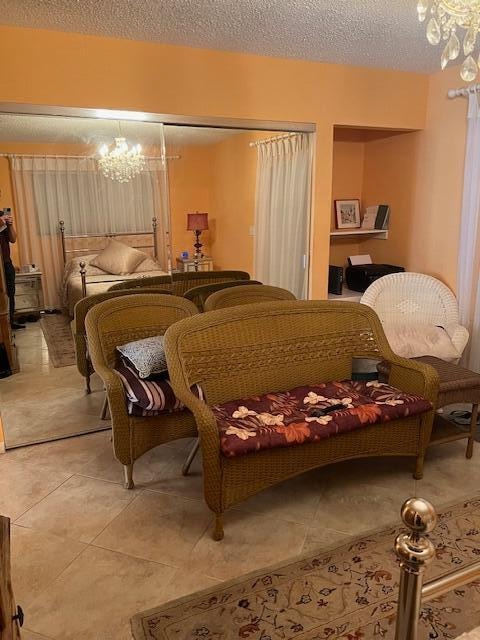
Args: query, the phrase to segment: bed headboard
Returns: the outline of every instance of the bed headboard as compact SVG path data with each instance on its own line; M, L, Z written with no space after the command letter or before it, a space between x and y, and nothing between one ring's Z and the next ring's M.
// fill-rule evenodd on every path
M123 243L134 248L141 250L150 255L155 259L158 258L157 227L157 219L155 216L152 220L152 231L133 233L118 233L96 234L74 235L67 234L65 228L65 224L63 220L59 221L59 227L61 236L62 250L64 263L65 265L68 259L94 253L98 253L106 247L109 239L117 239Z

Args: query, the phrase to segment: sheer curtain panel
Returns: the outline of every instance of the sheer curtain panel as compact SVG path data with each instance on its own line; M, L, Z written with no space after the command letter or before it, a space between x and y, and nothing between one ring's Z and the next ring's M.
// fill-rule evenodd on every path
M465 364L474 371L480 372L480 281L479 277L480 267L480 120L480 111L477 94L473 92L469 94L467 139L466 150L464 185L458 257L458 266L457 285L460 314L460 323L468 328L470 332L470 342L464 353Z
M312 162L310 140L308 134L298 134L258 144L255 214L255 233L254 264L255 278L266 284L282 287L289 290L299 298L306 298L307 280L307 264Z
M12 176L17 209L20 257L23 264L34 263L40 267L44 275L45 303L47 307L58 307L60 303L60 288L63 271L63 262L59 232L59 221L64 220L66 235L75 235L148 232L152 230L152 218L157 217L159 261L163 269L167 268L168 204L165 189L165 168L161 159L148 159L146 170L127 183L120 183L104 177L99 171L95 158L40 156L12 156L11 161Z

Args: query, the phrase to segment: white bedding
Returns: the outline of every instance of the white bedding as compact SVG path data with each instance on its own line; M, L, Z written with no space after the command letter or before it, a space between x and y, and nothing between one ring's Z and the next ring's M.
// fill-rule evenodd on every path
M137 268L136 272L126 275L120 276L108 273L100 269L89 264L90 260L94 258L96 254L91 254L69 260L65 266L64 276L62 286L62 295L64 307L68 310L69 315L73 318L74 307L77 301L83 297L80 270L80 262L84 261L86 266L87 296L107 291L114 283L136 278L168 275L166 272L160 269L160 265L151 258L147 257Z

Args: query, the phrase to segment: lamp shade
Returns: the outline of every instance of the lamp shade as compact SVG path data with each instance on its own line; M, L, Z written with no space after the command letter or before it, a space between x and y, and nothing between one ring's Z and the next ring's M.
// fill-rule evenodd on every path
M208 213L204 212L197 212L193 213L187 213L187 230L199 231L208 230Z

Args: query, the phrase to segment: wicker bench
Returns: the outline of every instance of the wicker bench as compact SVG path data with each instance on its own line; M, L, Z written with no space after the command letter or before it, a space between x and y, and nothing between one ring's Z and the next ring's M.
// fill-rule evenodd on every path
M416 459L415 478L422 478L425 449L430 439L434 410L381 424L364 425L364 428L313 442L304 442L299 438L294 446L280 446L231 457L225 455L221 446L221 435L214 409L236 399L281 392L317 382L349 379L351 374L353 357L385 359L392 363L388 384L405 392L422 396L435 404L438 385L437 375L432 367L396 356L391 350L375 312L363 304L315 301L282 301L239 306L196 315L173 324L165 333L165 347L171 382L176 395L193 412L200 435L203 460L205 501L216 516L214 538L219 541L223 536L223 513L230 507L267 488L310 469L352 458L375 456L411 456ZM201 402L191 391L192 384L198 384L203 390L205 402ZM247 409L239 406L239 413Z

